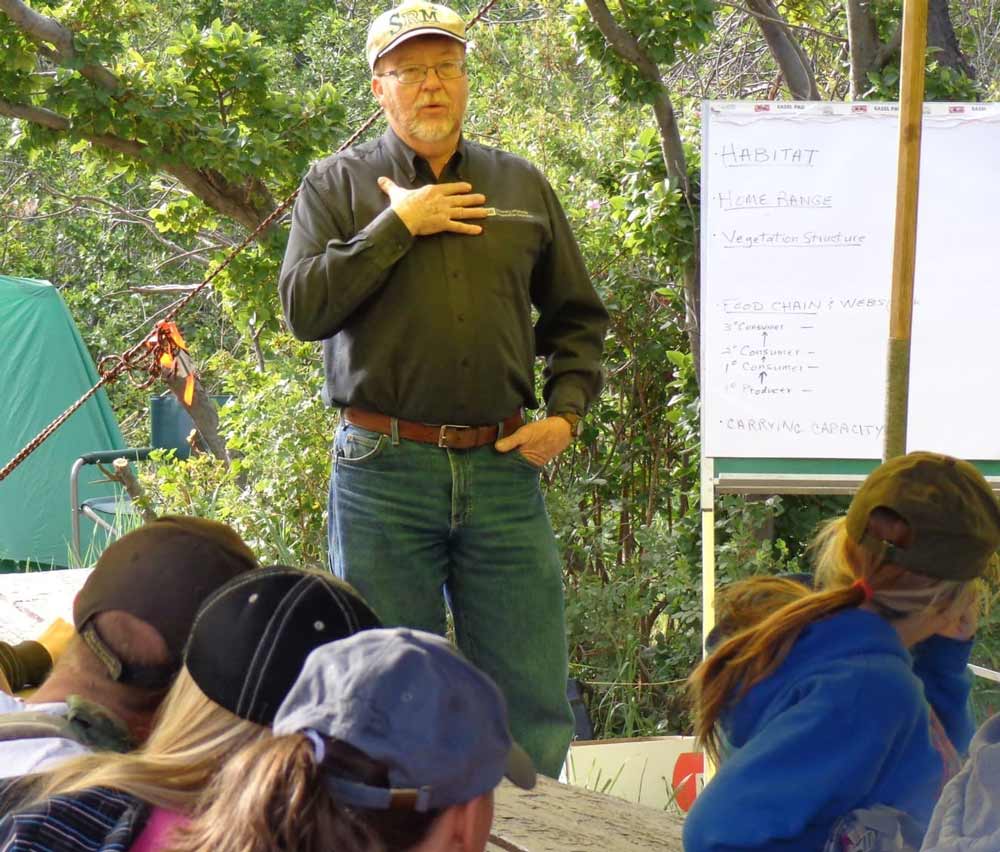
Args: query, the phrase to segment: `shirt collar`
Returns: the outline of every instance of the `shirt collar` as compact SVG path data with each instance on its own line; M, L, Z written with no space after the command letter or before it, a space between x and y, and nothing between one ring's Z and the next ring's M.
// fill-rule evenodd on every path
M391 158L412 183L416 180L419 164L423 164L423 168L429 171L429 167L424 159L409 147L395 132L391 127L387 127L383 139L386 150ZM464 180L464 171L463 164L467 162L467 147L463 136L460 136L455 152L442 174L452 171Z

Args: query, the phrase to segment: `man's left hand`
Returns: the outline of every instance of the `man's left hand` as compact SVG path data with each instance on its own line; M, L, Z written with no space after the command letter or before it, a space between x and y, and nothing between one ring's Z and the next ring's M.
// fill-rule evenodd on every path
M504 453L516 450L530 462L540 468L559 454L570 444L572 437L572 430L568 421L560 417L548 417L542 420L530 422L522 426L513 433L497 441L494 446L497 451Z

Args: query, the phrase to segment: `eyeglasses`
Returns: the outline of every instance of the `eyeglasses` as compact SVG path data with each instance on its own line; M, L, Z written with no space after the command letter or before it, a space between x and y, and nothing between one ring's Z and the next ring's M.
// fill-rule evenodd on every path
M466 61L446 61L433 66L423 65L410 65L380 73L376 75L380 77L389 76L395 77L400 84L407 85L422 83L427 77L429 70L433 69L439 80L447 80L456 79L464 75L466 70Z

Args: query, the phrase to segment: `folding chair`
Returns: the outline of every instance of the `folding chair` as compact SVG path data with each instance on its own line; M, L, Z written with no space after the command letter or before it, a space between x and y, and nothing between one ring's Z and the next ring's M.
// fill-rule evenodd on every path
M151 447L96 451L83 454L76 459L70 470L71 528L71 544L73 557L81 564L81 517L87 518L110 535L118 533L114 523L125 517L139 516L127 494L89 499L81 501L79 497L79 475L85 466L111 463L120 457L130 462L146 461L155 450L174 450L176 459L187 459L191 449L187 439L194 426L192 418L172 393L150 397ZM212 396L217 404L222 405L232 397L226 395Z

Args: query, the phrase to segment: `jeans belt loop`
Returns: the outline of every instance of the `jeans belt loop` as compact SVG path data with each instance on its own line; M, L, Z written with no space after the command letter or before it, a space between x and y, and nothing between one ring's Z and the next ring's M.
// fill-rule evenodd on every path
M497 439L498 441L504 437L504 429L505 425L503 419L497 423Z
M397 417L390 417L390 429L392 446L399 446L400 442L399 431L399 422Z

